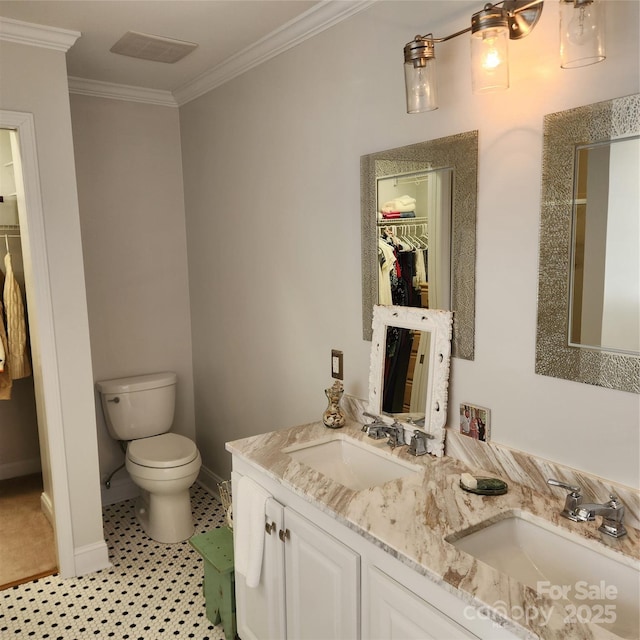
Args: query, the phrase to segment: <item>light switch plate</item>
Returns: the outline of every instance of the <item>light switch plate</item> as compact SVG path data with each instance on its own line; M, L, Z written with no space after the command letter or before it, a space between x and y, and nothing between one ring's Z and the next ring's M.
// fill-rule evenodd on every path
M343 380L343 352L338 350L332 349L331 354L331 372L332 378Z

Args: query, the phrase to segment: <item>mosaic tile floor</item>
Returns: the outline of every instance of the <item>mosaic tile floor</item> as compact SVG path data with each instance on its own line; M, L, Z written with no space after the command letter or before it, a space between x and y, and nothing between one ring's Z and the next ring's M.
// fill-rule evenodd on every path
M187 542L168 545L157 543L146 536L135 519L133 501L129 500L103 508L104 531L112 567L82 577L63 580L54 575L0 591L0 638L30 638L58 640L82 640L86 638L107 638L135 640L160 640L164 638L193 638L199 640L224 640L222 626L214 626L206 619L204 598L202 594L203 559ZM225 520L222 506L213 496L195 484L191 492L196 534L221 526Z

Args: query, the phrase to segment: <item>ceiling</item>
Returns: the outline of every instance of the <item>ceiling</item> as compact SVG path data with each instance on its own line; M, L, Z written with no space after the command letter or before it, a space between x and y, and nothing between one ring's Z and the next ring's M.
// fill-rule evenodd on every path
M0 16L23 21L81 32L81 36L67 53L68 75L73 78L177 93L212 72L250 54L259 57L252 62L245 60L242 65L235 65L240 72L249 68L336 22L368 5L370 1L354 0L347 2L319 2L315 0L20 0L0 0ZM128 30L195 43L199 46L182 60L172 64L138 59L111 53L110 49Z

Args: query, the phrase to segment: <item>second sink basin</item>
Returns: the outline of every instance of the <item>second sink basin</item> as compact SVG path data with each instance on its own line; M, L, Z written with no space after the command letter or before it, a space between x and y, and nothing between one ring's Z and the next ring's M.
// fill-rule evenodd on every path
M466 535L449 536L450 543L503 573L551 598L567 622L590 622L600 625L619 638L638 639L640 631L640 574L637 561L630 559L628 563L607 549L597 550L560 528L539 520L528 513L505 518Z
M329 477L348 488L359 491L416 473L420 467L401 461L382 451L337 434L324 439L289 447L283 451L296 460Z

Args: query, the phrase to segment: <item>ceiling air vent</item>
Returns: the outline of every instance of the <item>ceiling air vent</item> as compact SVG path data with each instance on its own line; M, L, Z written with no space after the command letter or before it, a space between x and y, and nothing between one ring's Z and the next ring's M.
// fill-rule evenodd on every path
M166 63L174 63L185 57L196 48L197 44L164 37L129 31L110 49L111 52L131 57Z

